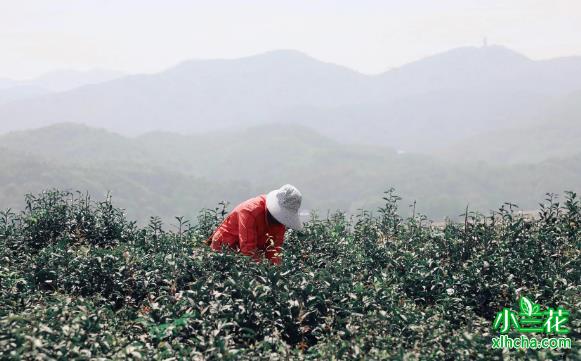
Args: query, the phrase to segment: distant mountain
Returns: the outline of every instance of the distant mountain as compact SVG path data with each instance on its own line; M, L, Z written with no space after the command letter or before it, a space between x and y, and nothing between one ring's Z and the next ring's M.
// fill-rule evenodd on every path
M331 105L337 102L346 102L364 94L357 89L365 76L342 67L323 63L295 51L276 51L257 56L233 60L202 60L185 62L167 71L153 75L139 75L126 77L103 84L85 87L66 93L53 95L25 102L9 104L0 109L0 118L9 119L12 124L18 123L20 128L41 126L59 122L78 122L99 127L103 127L126 134L136 134L156 130L187 132L198 132L234 126L242 127L272 120L272 114L283 109L301 104ZM4 126L0 131L15 128Z
M71 124L61 124L37 130L11 133L0 137L0 208L18 207L22 193L39 191L48 187L88 190L95 194L104 194L109 190L131 216L142 220L151 215L158 215L169 221L176 215L193 216L200 207L211 207L221 200L236 202L286 183L295 184L305 195L305 209L332 210L339 209L354 212L361 208L372 209L380 205L382 192L393 186L403 196L402 213L408 214L407 206L417 199L417 211L438 219L448 216L457 216L468 202L471 209L486 212L499 206L507 200L517 203L525 209L536 209L538 199L546 192L581 191L581 154L561 159L545 161L530 165L494 166L477 162L457 166L431 157L412 154L399 154L391 149L383 147L342 144L302 127L292 126L260 126L237 131L218 131L201 135L181 135L163 132L150 133L136 138L128 138L108 131Z
M366 144L385 145L405 151L428 153L471 136L475 136L481 133L510 126L524 126L531 117L546 108L547 104L553 101L552 97L538 94L506 92L502 90L495 92L469 89L465 90L446 90L409 96L387 101L381 104L371 104L349 105L331 108L311 107L296 107L276 116L281 122L308 126L325 135L343 142Z
M117 71L102 69L94 69L85 71L61 70L53 71L23 82L40 87L45 88L54 92L60 92L70 90L84 85L104 83L105 82L120 78L125 75L124 73Z
M532 117L523 125L501 129L471 137L435 152L435 154L445 159L465 162L484 161L504 164L533 163L554 158L564 158L581 153L581 90L552 104L548 108Z
M372 104L353 104L330 107L299 106L276 117L287 122L308 125L320 132L341 141L388 145L402 150L429 153L470 137L508 127L525 127L553 104L581 89L581 57L571 57L540 61L533 61L515 52L500 46L458 48L417 61L389 71L373 78L382 101L376 101ZM581 118L581 111L576 114Z
M563 95L579 89L581 69L581 57L572 57L538 61L531 60L520 54L501 46L488 46L484 47L462 47L428 57L392 70L380 75L386 90L394 90L400 94L426 93L443 90L457 90L470 89L482 91L491 90L516 91L532 92L550 95Z
M24 87L30 87L41 88L51 92L60 92L70 90L85 85L102 83L119 78L125 75L121 72L117 71L102 69L93 69L88 71L66 70L57 70L46 73L36 77L24 80L16 80L4 78L0 78L0 90L6 90L11 88Z
M581 89L581 56L535 62L502 46L459 48L423 59L378 75L365 75L334 64L324 63L296 51L276 51L240 59L195 60L186 62L159 74L130 76L57 94L0 105L0 131L38 127L61 122L76 122L132 135L158 130L185 133L200 133L213 130L236 129L267 123L301 124L340 141L385 145L403 150L429 152L477 134L525 124L529 118L555 100Z
M73 89L86 85L103 83L124 76L121 72L97 69L86 71L60 70L44 74L36 78L25 80L16 80L0 78L0 105L19 100L30 99L55 92L67 91Z
M486 47L466 47L456 48L442 53L436 54L383 73L379 77L385 91L396 92L391 95L407 95L427 93L443 90L486 89L490 87L515 90L521 88L519 84L504 84L499 88L500 83L516 74L527 71L531 66L535 66L535 62L515 52L500 46L490 46ZM529 86L523 86L523 90L530 90Z
M23 100L45 95L50 93L49 90L41 87L30 85L16 85L11 87L3 88L0 85L0 105L10 102L18 100Z

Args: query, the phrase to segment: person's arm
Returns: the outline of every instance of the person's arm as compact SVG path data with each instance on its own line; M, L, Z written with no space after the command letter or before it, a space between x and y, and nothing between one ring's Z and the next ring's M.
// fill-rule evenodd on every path
M256 262L260 261L260 256L257 251L257 239L256 222L254 217L249 211L245 210L241 210L239 214L238 224L239 230L239 240L240 252L248 256L251 256Z
M271 241L270 240L271 244L268 244L266 250L265 254L266 258L270 260L273 264L277 265L281 263L281 259L282 245L284 241L284 237L285 229L281 229L281 230L275 233Z

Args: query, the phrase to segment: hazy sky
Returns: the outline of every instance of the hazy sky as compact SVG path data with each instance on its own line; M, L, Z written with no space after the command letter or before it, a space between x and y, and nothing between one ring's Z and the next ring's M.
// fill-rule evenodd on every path
M469 45L480 45L485 35L490 43L504 45L535 59L581 54L581 0L416 0L384 1L362 0L296 0L288 1L266 0L212 0L206 1L184 0L0 0L0 77L19 78L31 77L50 70L66 68L83 69L98 67L133 72L155 72L189 58L234 58L276 49L297 49L322 60L345 65L365 73L377 73L419 58L455 47Z

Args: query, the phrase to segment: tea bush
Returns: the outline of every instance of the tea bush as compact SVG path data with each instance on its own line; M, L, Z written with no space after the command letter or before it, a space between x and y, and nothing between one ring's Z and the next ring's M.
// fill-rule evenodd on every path
M0 214L0 359L10 359L424 359L459 360L580 358L579 341L580 272L581 210L577 195L568 192L562 205L553 194L546 199L537 218L529 219L519 215L513 204L506 204L490 216L467 212L464 222L435 226L420 214L406 219L397 214L398 198L391 189L385 196L385 205L375 213L364 211L352 217L337 212L323 220L314 215L302 233L288 231L284 249L284 262L279 266L253 262L239 254L211 252L203 242L226 214L225 205L201 212L195 224L178 217L174 229L168 230L154 217L145 228L131 222L108 200L93 203L87 195L56 191L26 197L26 209L21 212L5 211ZM515 307L519 295L526 295L547 306L563 306L574 312L568 325L574 342L572 350L502 351L491 349L493 315L504 307Z

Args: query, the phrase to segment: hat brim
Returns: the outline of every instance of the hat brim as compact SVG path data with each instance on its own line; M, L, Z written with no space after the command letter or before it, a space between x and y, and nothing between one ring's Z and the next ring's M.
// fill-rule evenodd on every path
M288 228L299 231L303 229L303 224L300 219L298 212L294 212L280 206L277 199L276 195L277 191L275 190L268 193L266 199L266 206L268 210L275 219L284 225Z

